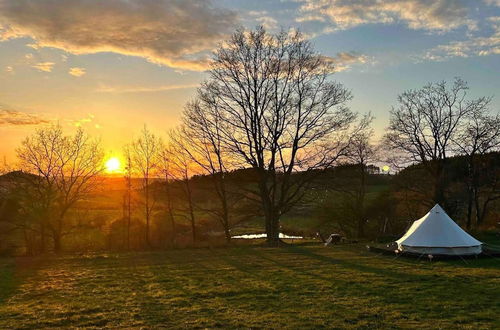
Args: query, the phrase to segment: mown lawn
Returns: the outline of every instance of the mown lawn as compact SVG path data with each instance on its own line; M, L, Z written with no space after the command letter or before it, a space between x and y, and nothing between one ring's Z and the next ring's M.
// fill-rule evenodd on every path
M361 245L326 247L311 245L272 249L254 246L212 249L194 249L163 252L54 257L41 259L0 259L0 328L84 327L211 328L463 328L475 329L500 327L500 259L462 261L430 262L376 255L365 251Z

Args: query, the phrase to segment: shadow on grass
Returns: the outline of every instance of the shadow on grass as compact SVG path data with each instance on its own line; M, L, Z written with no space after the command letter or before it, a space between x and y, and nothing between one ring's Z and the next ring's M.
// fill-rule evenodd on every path
M34 274L38 270L39 266L46 258L41 257L37 258L27 257L16 258L8 259L4 261L0 261L0 304L4 303L12 296L13 296L18 288L23 282L25 278Z

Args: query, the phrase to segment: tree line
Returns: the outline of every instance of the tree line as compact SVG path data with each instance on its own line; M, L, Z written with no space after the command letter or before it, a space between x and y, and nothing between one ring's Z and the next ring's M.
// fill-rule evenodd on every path
M213 53L210 69L193 99L185 106L180 126L168 132L167 137L163 139L144 128L139 136L123 148L125 191L122 201L123 215L120 223L125 230L126 248L131 249L131 240L138 235L134 228L134 214L140 213L141 240L149 249L159 245L153 238L156 213L161 210L163 224L169 228L165 237L161 237L162 246L176 246L180 229L188 222L192 244L198 242L199 213L216 222L228 243L231 239L231 230L235 223L253 217L261 217L269 246L280 246L281 219L306 204L319 192L326 192L337 199L319 208L323 210L336 206L326 217L326 222L349 222L355 236L366 237L365 226L374 215L370 184L373 165L384 163L399 171L396 191L405 191L407 196L416 196L419 182L426 182L424 193L417 198L427 204L439 203L452 210L450 187L453 181L449 171L457 162L451 159L461 155L459 171L463 176L460 198L465 206L465 225L469 228L481 225L495 201L500 198L498 186L498 163L485 163L486 155L497 153L500 142L500 116L490 108L491 97L469 98L467 84L458 78L450 85L445 82L431 83L419 89L402 92L390 113L390 122L380 143L375 144L371 125L373 116L357 114L347 106L353 95L344 85L331 79L336 67L328 58L317 53L310 42L298 31L285 31L271 35L263 27L252 30L238 30ZM52 250L60 252L63 237L78 229L84 221L68 220L68 214L77 212L102 181L104 153L99 143L80 129L73 135L66 135L59 125L40 129L24 140L17 150L19 172L11 172L2 178L0 218L4 231L21 233L29 253L46 252L49 239ZM405 179L412 170L421 173L406 184ZM390 206L380 216L387 219ZM485 179L483 174L487 169L491 175ZM243 177L233 174L245 170ZM198 192L202 185L205 193Z

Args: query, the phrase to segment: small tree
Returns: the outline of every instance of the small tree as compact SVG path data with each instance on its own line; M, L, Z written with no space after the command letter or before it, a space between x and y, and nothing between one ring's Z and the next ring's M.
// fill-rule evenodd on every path
M188 147L184 150L205 174L209 175L219 203L219 207L205 210L214 215L223 228L227 243L231 241L231 225L230 216L231 200L235 201L235 198L230 199L227 186L226 177L227 168L230 166L230 156L225 147L221 129L223 122L219 112L211 108L217 106L213 99L210 99L211 95L200 95L199 99L188 104L185 109L183 116L183 127L181 131L182 137ZM238 195L233 192L233 196Z
M377 160L377 149L371 140L373 137L373 131L369 126L372 120L372 116L367 116L363 125L365 128L352 138L351 144L347 158L350 162L356 166L357 178L358 183L354 190L351 190L351 196L354 202L353 205L354 206L353 213L355 215L357 224L357 235L359 239L365 236L364 228L367 221L366 204L368 165Z
M125 170L124 175L126 187L126 192L124 198L124 212L126 220L126 226L127 230L126 237L127 245L127 250L130 250L131 245L130 244L130 232L131 228L132 208L132 183L133 167L132 156L130 146L126 146L124 149L125 166Z
M196 242L197 238L194 194L191 179L197 165L187 150L188 150L187 141L183 139L183 135L181 129L176 129L169 132L169 139L167 148L171 166L170 171L171 175L182 184L186 205L187 206L182 213L189 221L191 226L192 240L193 244Z
M163 179L163 183L165 195L165 206L167 213L168 219L170 223L171 229L170 242L172 246L176 246L176 225L172 189L172 183L174 179L172 157L170 150L164 147L160 152L159 157L158 165L160 174Z
M145 127L144 127L139 137L131 143L131 156L134 169L136 173L140 175L142 182L141 186L144 197L144 211L146 223L145 236L146 243L148 247L151 247L150 233L150 224L156 201L156 197L151 187L152 180L156 174L158 158L160 152L163 144L160 138L157 137Z
M488 205L493 201L500 198L500 194L497 189L491 189L481 201L481 172L486 171L480 163L486 161L485 155L492 151L498 150L500 143L500 114L493 115L489 113L488 103L484 103L484 107L479 107L473 111L469 117L467 122L461 126L453 140L456 150L461 154L466 156L467 162L467 178L466 182L467 192L467 220L466 225L469 230L473 224L473 210L475 210L475 224L480 225L482 222L487 212ZM499 180L498 176L494 172L490 177L488 181L494 184Z
M66 217L71 208L95 188L96 180L103 167L103 153L97 141L91 139L82 129L78 129L74 136L65 136L60 125L37 130L34 134L23 141L21 147L16 150L22 169L27 172L34 174L31 183L36 188L39 209L43 211L38 214L42 235L47 227L52 237L55 252L61 252L61 238L68 233Z

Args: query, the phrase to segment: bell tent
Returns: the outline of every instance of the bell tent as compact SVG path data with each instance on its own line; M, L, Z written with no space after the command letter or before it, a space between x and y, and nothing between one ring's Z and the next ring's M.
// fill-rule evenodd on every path
M414 222L403 237L396 241L399 251L409 253L439 255L476 255L482 253L482 243L467 233L454 222L437 203L424 217Z

